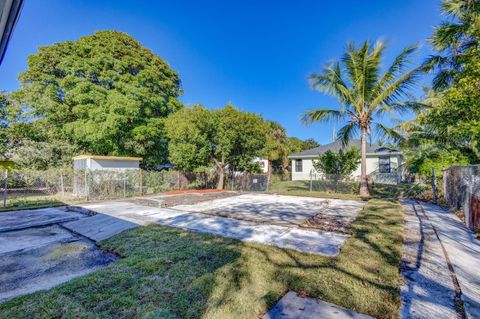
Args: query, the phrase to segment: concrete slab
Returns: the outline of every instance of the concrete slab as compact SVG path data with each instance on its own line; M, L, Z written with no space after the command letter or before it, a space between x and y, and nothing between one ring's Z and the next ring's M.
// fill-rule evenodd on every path
M63 208L46 208L44 209L37 209L6 212L0 213L0 232L16 230L49 225L55 223L65 222L79 219L85 217L85 215L79 213L67 211Z
M480 242L476 237L474 233L468 229L460 219L453 213L438 206L427 203L420 203L429 221L436 230L439 237L447 252L448 258L454 269L455 274L461 289L461 297L463 301L467 318L480 318L480 273L479 269L480 261Z
M308 297L303 297L292 291L290 291L281 298L273 308L268 311L269 312L262 317L264 319L316 319L320 318L331 319L373 319L373 317L355 312L328 302Z
M51 243L71 240L72 236L70 232L56 225L49 226L36 228L25 229L14 231L0 233L0 257L5 254L17 252L26 249L34 248L46 245Z
M63 223L62 226L76 233L86 237L94 241L98 241L109 238L125 230L136 227L139 225L124 219L116 218L108 215L98 214L93 216L84 218L71 222Z
M64 226L93 240L102 240L129 228L154 222L166 226L181 228L185 230L203 232L236 239L298 250L303 252L319 254L330 256L336 256L347 237L343 234L307 229L299 229L294 226L303 221L305 217L318 213L318 209L327 202L323 199L304 197L267 195L263 194L246 194L244 195L201 202L195 205L182 205L169 208L149 207L126 201L112 201L87 204L81 206L98 214L75 222L65 223ZM213 214L207 214L201 213L214 207L227 207L232 204L241 214L245 214L255 217L255 221L224 217ZM333 201L332 209L336 210L339 214L357 215L365 203L352 201ZM267 222L274 218L279 224ZM231 214L236 214L233 208ZM240 208L236 203L241 203Z
M297 250L303 252L323 255L333 257L337 255L348 236L336 233L311 230L305 230L276 225L257 224L252 222L228 218L207 216L200 214L181 214L174 217L158 219L157 223L166 226L181 228L187 230L215 234L220 236L232 238L248 242L252 242Z
M354 219L358 213L365 204L364 202L350 201L330 200L318 198L280 195L262 194L246 194L234 197L218 199L193 205L179 205L171 208L187 212L197 212L224 217L253 221L259 223L265 223L273 225L298 226L303 224L305 220L314 216L317 214L326 212L328 207L328 214L335 214L339 216L350 216Z
M28 230L16 231L23 235L32 238L40 236L41 232L47 235L49 231L54 231L58 240L54 242L43 241L44 245L36 245L27 248L22 240L11 249L24 247L20 250L5 252L0 259L0 302L25 294L40 290L48 289L67 281L103 268L116 259L114 255L102 252L91 242L71 234L65 233L47 226L44 230L30 229L32 233L28 235Z
M455 306L455 290L447 263L440 243L431 225L413 201L403 200L402 205L404 209L405 232L402 259L401 271L404 280L401 286L401 300L400 317L405 319L410 318L431 318L448 319L457 317Z

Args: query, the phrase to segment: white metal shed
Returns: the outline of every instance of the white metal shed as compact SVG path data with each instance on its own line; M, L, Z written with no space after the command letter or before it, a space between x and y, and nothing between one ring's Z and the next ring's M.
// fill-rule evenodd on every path
M138 157L130 157L110 156L88 155L80 155L73 158L73 164L74 170L116 170L135 169L139 169L139 164L142 158Z

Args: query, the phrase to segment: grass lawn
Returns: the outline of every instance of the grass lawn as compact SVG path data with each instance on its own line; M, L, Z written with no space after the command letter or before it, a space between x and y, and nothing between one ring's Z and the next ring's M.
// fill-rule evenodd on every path
M67 205L79 201L79 199L71 195L62 196L58 195L53 195L38 193L9 193L7 197L6 206L7 207L3 207L3 191L1 191L0 194L1 201L0 206L0 212L12 210L23 209L39 208L57 206Z
M267 246L242 242L210 235L190 233L176 229L153 225L129 230L100 243L103 248L124 257L108 267L95 273L68 282L48 291L39 292L12 300L0 305L0 318L220 318L257 318L278 300L289 289L315 297L380 318L397 318L400 301L398 287L403 225L402 211L398 202L373 199L369 203L352 226L352 237L347 240L340 254L335 259Z
M359 191L359 186L358 182L339 182L336 186L333 182L323 181L312 181L312 191L310 191L310 181L279 181L272 184L270 188L270 192L279 194L292 195L330 198L360 200Z

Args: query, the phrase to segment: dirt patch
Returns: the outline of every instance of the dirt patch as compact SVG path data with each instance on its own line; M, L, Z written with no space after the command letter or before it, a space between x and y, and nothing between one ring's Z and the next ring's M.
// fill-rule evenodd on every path
M196 194L215 193L220 193L225 192L224 190L214 189L201 189L197 190L173 190L165 192L164 194L168 195L185 194Z
M312 229L316 229L324 231L331 231L340 233L345 234L349 234L352 224L356 218L352 217L333 215L328 215L322 212L306 220L300 227L305 228Z
M314 229L325 231L330 231L345 234L350 234L351 227L357 216L358 212L354 214L346 213L351 210L347 207L344 209L338 209L333 201L330 201L321 212L305 220L305 221L299 226L303 228Z

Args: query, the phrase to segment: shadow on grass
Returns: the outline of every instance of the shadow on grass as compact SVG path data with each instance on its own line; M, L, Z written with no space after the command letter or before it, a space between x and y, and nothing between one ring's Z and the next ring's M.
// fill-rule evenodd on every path
M163 318L256 318L274 304L286 291L290 289L380 318L396 317L398 313L399 293L397 286L399 278L398 266L400 261L402 215L398 206L389 202L371 201L352 226L353 236L347 240L338 257L331 258L268 246L241 242L216 236L181 231L177 229L154 225L128 230L99 244L104 249L124 257L106 268L90 275L76 279L48 291L39 292L12 300L0 306L0 317L104 317L127 318L136 317Z

